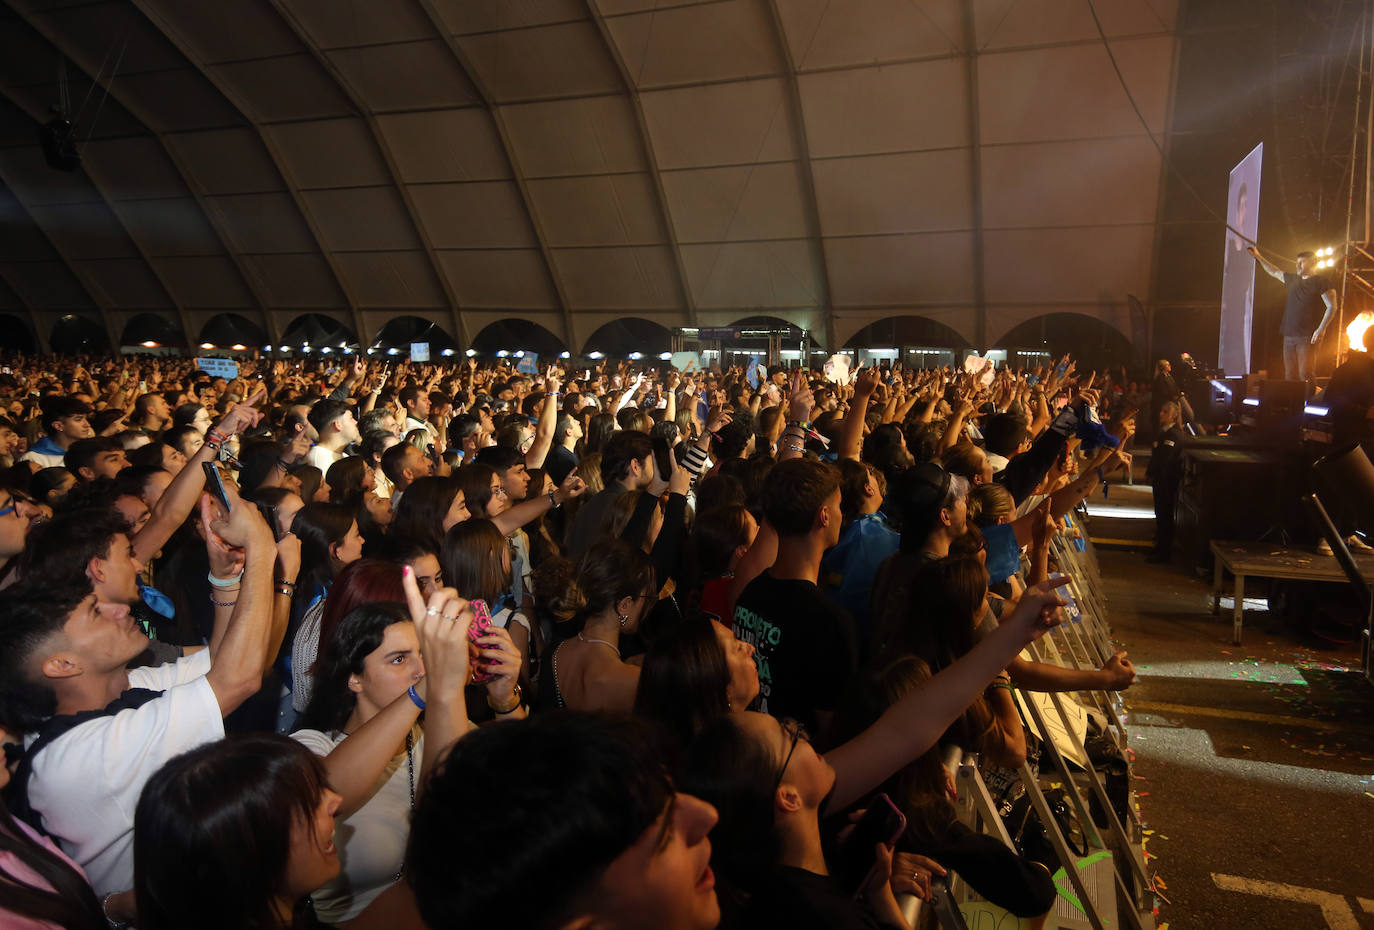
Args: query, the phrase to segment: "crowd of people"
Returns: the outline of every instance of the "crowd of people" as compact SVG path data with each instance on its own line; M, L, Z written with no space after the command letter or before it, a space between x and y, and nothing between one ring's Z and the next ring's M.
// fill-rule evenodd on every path
M201 371L193 360L143 357L8 358L0 383L0 721L9 765L0 767L0 923L9 928L454 928L492 921L520 928L908 928L898 897L929 895L932 880L953 870L986 898L1025 918L1043 918L1055 900L1050 869L959 822L949 761L975 753L986 770L1017 767L1036 752L1015 708L1015 690L1125 689L1135 674L1124 652L1093 671L1030 662L1023 648L1063 619L1051 538L1076 532L1074 506L1129 461L1134 409L1122 380L1078 373L1068 359L1033 370L860 368L852 376L791 367L680 372L636 362L555 363L534 373L472 359L436 364L345 357L243 361L231 381ZM888 803L906 818L900 834L871 845L851 840L862 811Z

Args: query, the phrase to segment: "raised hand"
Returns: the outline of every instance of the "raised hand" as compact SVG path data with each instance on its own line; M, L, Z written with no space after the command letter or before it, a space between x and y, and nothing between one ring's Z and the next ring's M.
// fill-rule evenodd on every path
M467 630L475 617L469 602L459 597L455 589L446 587L436 589L426 603L421 595L412 568L404 566L402 583L407 605L416 633L425 667L427 701L442 700L462 700L462 692L470 676L470 644Z

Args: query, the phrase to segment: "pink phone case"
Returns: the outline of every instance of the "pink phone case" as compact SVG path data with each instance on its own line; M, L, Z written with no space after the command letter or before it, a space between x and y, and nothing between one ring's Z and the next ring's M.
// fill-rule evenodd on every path
M467 632L469 640L476 645L478 639L489 634L494 627L491 621L488 606L484 600L478 599L472 602L475 616L473 621L469 625ZM481 683L496 677L474 666L472 673L472 681Z

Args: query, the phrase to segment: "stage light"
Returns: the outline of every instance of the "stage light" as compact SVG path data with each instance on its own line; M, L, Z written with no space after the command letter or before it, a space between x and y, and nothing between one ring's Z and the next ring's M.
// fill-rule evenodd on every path
M387 355L400 355L400 348L392 347L387 350Z
M344 346L342 349L343 353L347 355L351 355L354 351L349 347Z
M559 359L570 359L570 352L565 351L559 354Z
M638 352L632 352L627 356L631 360L640 360L644 357L642 353Z
M216 348L214 344L206 342L200 343L200 348L208 350Z
M324 347L320 350L322 354L329 354L334 350L330 347Z
M149 340L141 343L141 346L149 348L158 347L159 344L155 341Z
M672 357L672 352L664 352L659 354L658 358L662 361L671 361Z
M514 353L514 357L518 358L522 358L525 356L525 352L522 350L518 350Z
M456 352L452 349L446 349L441 352L441 356L447 357L452 357Z
M594 351L588 354L588 358L598 360L604 358L604 354L598 351Z
M470 348L465 351L466 357L471 358L475 357L477 354L476 350Z
M306 354L308 354L311 352L311 348L307 343L301 347L301 351Z
M496 356L502 358L508 357L509 353L507 350L497 350Z

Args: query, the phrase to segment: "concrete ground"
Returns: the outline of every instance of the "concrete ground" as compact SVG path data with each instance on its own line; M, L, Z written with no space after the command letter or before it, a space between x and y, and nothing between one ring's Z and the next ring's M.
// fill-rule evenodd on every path
M1137 667L1137 681L1126 694L1139 805L1146 826L1148 863L1162 881L1158 922L1175 930L1227 928L1321 928L1374 930L1374 687L1360 678L1358 647L1320 639L1266 606L1263 586L1248 587L1245 645L1231 645L1229 609L1214 618L1210 610L1211 582L1180 566L1146 564L1140 543L1154 531L1148 487L1113 487L1105 506L1099 494L1091 503L1093 538L1114 541L1098 548L1114 633ZM1302 592L1301 598L1322 597L1321 590Z

